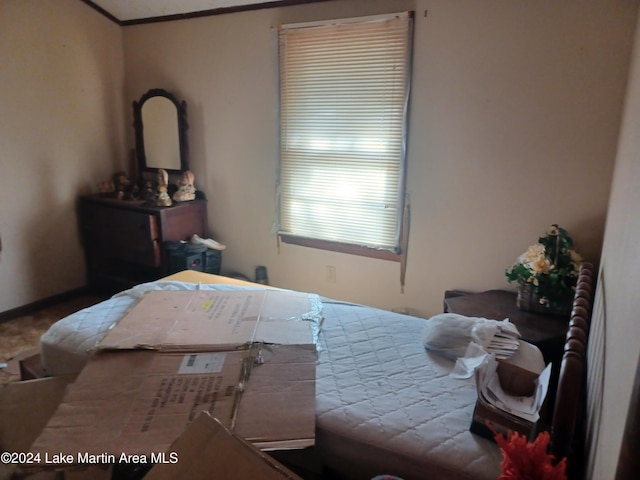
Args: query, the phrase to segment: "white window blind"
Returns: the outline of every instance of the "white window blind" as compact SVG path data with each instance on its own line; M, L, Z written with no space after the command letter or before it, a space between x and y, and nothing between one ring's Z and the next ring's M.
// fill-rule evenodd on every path
M317 24L303 24L282 26L279 33L281 158L280 163L279 208L280 234L344 243L399 252L403 209L407 103L409 86L410 52L412 19L410 13L404 13Z

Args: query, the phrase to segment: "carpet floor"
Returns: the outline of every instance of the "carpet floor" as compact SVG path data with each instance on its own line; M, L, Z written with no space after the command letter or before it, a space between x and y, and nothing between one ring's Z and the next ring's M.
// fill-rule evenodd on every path
M92 296L83 296L40 310L32 314L19 317L0 323L0 363L8 365L0 370L0 384L5 384L9 382L20 380L19 363L21 356L30 355L38 352L41 335L55 322L77 311L102 301L104 297Z

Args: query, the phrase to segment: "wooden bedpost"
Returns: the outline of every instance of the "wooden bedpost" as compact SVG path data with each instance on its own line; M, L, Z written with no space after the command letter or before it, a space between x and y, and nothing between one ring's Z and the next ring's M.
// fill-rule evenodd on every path
M592 263L583 263L580 268L569 325L561 364L551 431L550 453L554 455L557 461L567 456L569 473L576 473L580 471L579 463L582 459L583 441L574 433L582 427L582 417L584 413L586 362L586 350L590 324L595 280Z

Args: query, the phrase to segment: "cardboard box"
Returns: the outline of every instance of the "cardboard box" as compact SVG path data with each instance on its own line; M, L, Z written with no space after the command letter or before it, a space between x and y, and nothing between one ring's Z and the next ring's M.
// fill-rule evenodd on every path
M19 361L19 365L21 380L28 380L42 378L46 377L46 372L43 364L40 352L38 352L28 356L24 358Z
M40 359L40 348L32 348L18 354L13 358L7 361L6 366L2 371L17 380L28 380L38 378L42 378L45 376Z
M64 376L10 383L0 387L0 445L0 452L27 452L32 443L40 433L54 412L62 398L69 384L74 380L76 376ZM10 478L12 474L18 470L19 463L6 464L2 463L0 467L0 479Z
M139 303L113 327L97 346L98 350L121 349L195 350L226 350L239 348L257 342L282 345L299 344L311 345L316 342L320 307L313 302L308 294L282 290L233 290L229 291L152 291L147 293Z
M524 341L519 341L519 347L515 354L508 359L498 360L498 366L497 371L500 383L505 392L515 396L530 396L534 394L536 389L536 381L545 367L543 355L537 347Z
M203 411L185 431L171 446L167 453L167 461L155 465L145 477L145 480L165 480L169 478L176 480L189 480L211 478L223 480L252 480L256 479L271 480L301 480L298 476L270 457L264 454L207 413Z
M494 441L495 432L500 433L507 436L510 431L518 432L531 440L535 439L539 430L539 422L531 422L507 413L485 402L478 398L473 413L470 431L483 437Z
M48 424L30 449L50 460L49 466L150 461L166 451L171 444L202 411L208 412L237 434L261 449L302 448L315 444L315 405L316 323L308 320L315 307L306 295L275 291L166 291L149 293L112 329L89 360Z
M520 341L519 348L513 356L505 360L498 360L497 374L500 385L506 393L515 397L530 397L536 394L537 386L536 382L545 367L543 356L538 348L526 342ZM524 435L531 439L535 438L540 429L541 421L533 422L511 414L487 402L479 394L473 413L470 431L489 439L494 440L495 432L507 435L510 430Z

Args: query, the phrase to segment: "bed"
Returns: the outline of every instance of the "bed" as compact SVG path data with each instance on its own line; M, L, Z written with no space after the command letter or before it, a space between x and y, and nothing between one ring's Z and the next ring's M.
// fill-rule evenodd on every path
M477 394L473 378L464 380L450 377L453 362L426 351L422 342L423 332L427 320L374 308L319 297L322 304L323 325L319 338L319 354L316 372L316 443L314 455L322 465L342 478L365 479L381 474L392 474L405 479L497 479L502 456L496 444L469 431ZM251 289L265 286L193 271L184 271L157 282L142 284L57 322L41 339L43 361L49 373L55 375L78 372L86 361L88 352L145 292L152 289ZM586 264L581 270L560 376L570 378L571 384L561 380L557 394L552 448L563 456L574 452L573 435L576 425L576 406L581 399L576 394L582 374L593 286L592 267Z

